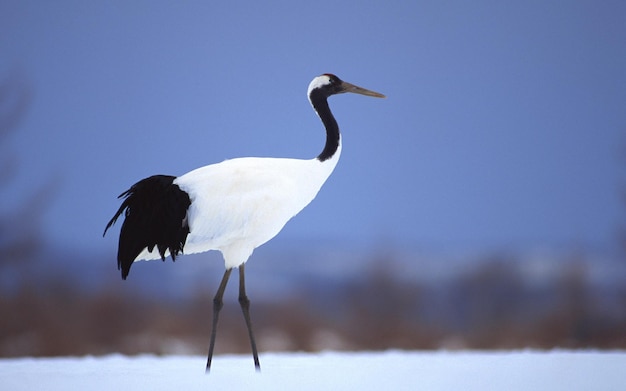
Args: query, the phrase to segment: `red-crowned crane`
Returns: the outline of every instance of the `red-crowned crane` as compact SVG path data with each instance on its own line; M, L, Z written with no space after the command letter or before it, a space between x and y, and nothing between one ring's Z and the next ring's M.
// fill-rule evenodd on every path
M164 259L169 255L174 260L177 255L219 250L223 256L226 270L213 301L213 318L206 370L210 370L215 342L219 314L223 304L223 294L233 268L239 268L239 301L246 323L256 370L261 370L249 313L249 300L246 294L244 265L254 250L277 235L288 221L312 201L337 164L341 151L341 138L337 123L329 108L327 98L332 95L349 92L381 98L385 95L347 83L332 74L324 74L313 79L308 88L308 97L326 130L326 142L323 150L316 158L308 160L284 158L239 158L201 167L178 177L163 175L157 175L142 179L118 197L124 199L120 207L106 226L104 234L124 212L125 218L120 232L117 262L123 279L127 279L132 263L139 260Z

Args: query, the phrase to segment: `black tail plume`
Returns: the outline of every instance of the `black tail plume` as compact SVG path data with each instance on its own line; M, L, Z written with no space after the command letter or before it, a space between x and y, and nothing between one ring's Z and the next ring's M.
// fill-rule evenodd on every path
M156 247L163 261L165 259L165 254L168 249L173 260L183 250L189 230L187 219L187 211L191 203L189 195L173 183L175 176L156 175L144 179L138 182L117 198L125 198L119 209L108 223L104 231L103 236L124 211L125 219L120 232L118 252L118 270L121 270L122 278L126 279L132 264L140 253L146 248L151 251Z

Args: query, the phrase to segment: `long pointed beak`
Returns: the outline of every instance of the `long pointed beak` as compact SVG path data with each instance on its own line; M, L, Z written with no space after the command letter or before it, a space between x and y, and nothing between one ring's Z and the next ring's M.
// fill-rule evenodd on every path
M386 98L386 96L377 92L372 91L352 84L344 81L343 80L341 85L342 89L342 92L346 92L355 93L368 96L380 98Z

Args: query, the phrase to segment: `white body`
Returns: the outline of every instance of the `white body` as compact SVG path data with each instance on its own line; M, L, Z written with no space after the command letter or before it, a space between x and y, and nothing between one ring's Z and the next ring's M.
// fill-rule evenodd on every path
M317 159L306 160L282 158L257 158L253 157L232 159L199 168L175 179L173 183L189 194L191 201L187 217L190 231L183 250L186 255L211 250L219 250L223 255L226 269L237 267L246 262L254 249L268 241L278 234L287 222L311 202L334 169L339 159L341 148L340 144L337 152L329 159L322 162ZM151 254L146 248L135 260L161 259L156 248Z

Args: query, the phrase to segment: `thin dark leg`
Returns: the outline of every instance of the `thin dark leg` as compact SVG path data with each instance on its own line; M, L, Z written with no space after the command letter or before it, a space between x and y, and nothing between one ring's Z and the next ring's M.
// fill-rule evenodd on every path
M255 339L253 334L249 311L250 302L246 294L245 287L245 275L244 264L239 266L239 275L240 279L239 294L239 301L245 320L248 331L254 362L255 367L256 371L260 371L260 365Z
M213 311L212 328L210 340L210 345L208 353L206 368L206 372L207 374L210 370L211 363L215 344L217 327L219 315L219 313L223 306L223 297L226 286L233 268L226 270L224 274L217 292L213 300Z

